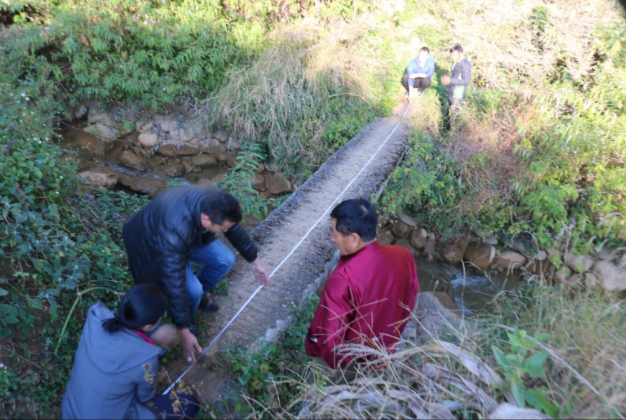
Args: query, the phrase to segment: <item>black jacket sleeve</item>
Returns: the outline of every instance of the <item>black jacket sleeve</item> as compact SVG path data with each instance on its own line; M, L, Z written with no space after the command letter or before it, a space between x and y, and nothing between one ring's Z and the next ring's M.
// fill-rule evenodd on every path
M257 257L257 250L251 239L245 230L238 222L226 232L225 236L238 251L246 261L250 262L254 261Z
M186 238L181 237L181 232L169 228L168 230L162 233L162 238L161 243L163 259L161 263L161 274L166 293L168 297L169 308L174 323L180 328L185 328L191 325L186 283L186 268L187 260L185 243L190 241Z

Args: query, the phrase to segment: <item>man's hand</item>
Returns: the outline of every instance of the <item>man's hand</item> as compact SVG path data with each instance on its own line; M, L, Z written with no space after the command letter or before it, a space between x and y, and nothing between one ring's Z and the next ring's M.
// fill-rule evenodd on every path
M413 79L420 76L419 75L418 73L411 73L410 75L409 73L409 78Z
M196 362L196 350L198 353L202 352L202 348L199 344L196 337L191 333L189 329L185 328L186 329L181 329L181 343L183 354L189 363Z
M269 285L269 277L267 272L260 260L258 258L251 263L251 267L254 274L256 280L260 285L267 286Z

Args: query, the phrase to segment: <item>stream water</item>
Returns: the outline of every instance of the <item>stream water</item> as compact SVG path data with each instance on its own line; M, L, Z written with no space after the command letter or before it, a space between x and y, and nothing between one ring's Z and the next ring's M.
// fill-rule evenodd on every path
M453 264L436 261L430 261L425 257L416 257L416 262L421 291L448 291L460 310L467 314L491 309L493 298L503 291L509 291L517 288L521 280L521 275L518 270L510 274L491 272L484 272L472 266L459 264Z
M430 261L425 257L416 257L416 261L421 291L445 291L449 292L457 305L466 314L490 309L492 299L502 291L515 289L521 280L518 272L508 275L482 272L474 267L460 265L434 261ZM186 185L195 183L200 179L211 179L228 171L229 167L223 162L197 172L188 173L180 177L169 177L162 172L168 166L153 166L145 172L141 172L130 169L120 164L120 156L129 143L130 139L105 142L90 134L79 129L67 127L59 133L62 138L61 145L76 160L79 171L85 171L101 165L106 165L110 167L116 172L130 175L141 178L152 177L161 179L165 181L172 179L176 181L178 185ZM255 220L248 220L248 227L252 228L261 221Z

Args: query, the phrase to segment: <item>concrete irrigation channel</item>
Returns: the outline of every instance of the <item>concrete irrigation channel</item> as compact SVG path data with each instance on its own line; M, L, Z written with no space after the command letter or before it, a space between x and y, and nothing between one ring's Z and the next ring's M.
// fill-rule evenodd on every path
M408 127L399 116L379 118L366 127L339 150L277 209L272 212L251 234L259 249L259 256L269 272L279 264L363 167L393 130L398 127L378 154L340 199L367 198L380 193L389 176L402 159L407 145ZM290 312L301 300L308 290L316 290L335 260L335 248L330 239L330 217L323 219L272 278L269 286L263 288L200 361L183 379L186 384L195 386L208 402L219 400L220 382L227 374L211 360L219 349L233 345L247 347L264 337L268 341L275 339L278 331L288 325ZM211 317L208 329L202 330L201 345L206 346L236 313L258 286L247 263L240 256L229 276L230 282L228 296L218 298L219 312ZM166 365L170 378L175 379L188 365L180 360Z

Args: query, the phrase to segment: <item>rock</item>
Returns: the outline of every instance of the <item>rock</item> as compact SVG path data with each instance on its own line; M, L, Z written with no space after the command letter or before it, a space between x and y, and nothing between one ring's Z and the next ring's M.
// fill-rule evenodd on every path
M142 133L138 136L138 140L141 145L145 147L150 148L156 145L158 140L158 138L157 134L146 133Z
M211 180L202 178L204 179L200 179L195 183L198 185L214 185L214 184Z
M606 292L616 292L626 290L626 270L617 267L608 261L600 260L594 264L592 271L599 283Z
M111 128L105 125L100 123L95 124L90 126L85 129L88 133L92 134L106 141L111 141L117 139L117 135L113 132Z
M161 171L161 167L160 169L159 166L167 164L168 159L162 156L159 155L155 155L150 158L149 162L152 169L156 171Z
M263 186L265 181L265 177L262 175L264 174L256 173L253 179L251 180L251 184L254 188L255 187Z
M217 184L222 181L223 176L221 175L223 174L219 174L215 176L209 181L213 184Z
M523 408L507 403L501 403L488 417L488 419L513 420L525 420L523 419L536 420L551 419L551 417L537 410L528 408Z
M164 132L171 132L177 129L179 122L179 121L176 117L172 115L167 115L169 116L162 116L158 118L158 122L161 128Z
M154 126L154 122L149 119L145 117L138 121L137 124L137 131L142 132L142 133L149 132Z
M409 241L412 246L416 249L424 249L427 240L428 232L423 228L417 228L412 231L409 236Z
M440 292L419 292L417 302L413 313L418 321L418 335L426 337L436 336L445 330L451 329L458 330L463 324L462 316L456 305L448 294Z
M562 283L565 283L568 278L569 278L571 274L571 270L568 267L564 265L555 272L554 277L556 280Z
M495 257L491 268L492 268L498 271L511 271L520 267L524 265L527 260L524 256L517 252L511 251L507 251L499 254Z
M433 238L428 238L424 247L424 252L426 255L429 261L434 261L436 258L436 253L437 241Z
M591 289L595 289L600 283L598 279L595 274L591 273L586 273L585 276L585 285Z
M235 155L227 155L226 160L227 163L230 168L232 168L236 167L238 163ZM290 189L291 191L291 186Z
M93 124L100 123L111 127L115 125L115 121L113 117L107 112L102 109L98 103L92 105L89 109L88 114L88 123Z
M603 246L603 247L597 254L598 258L602 260L606 260L610 261L614 258L616 254L614 250L609 246Z
M453 263L457 263L461 262L463 258L468 247L469 242L466 238L462 237L456 237L451 240L445 241L444 246L442 253L443 258L447 261Z
M463 258L483 270L487 270L488 269L496 254L496 248L490 244L482 242L484 243L473 243L469 244L467 248Z
M163 168L161 172L166 176L171 178L175 177L179 177L185 174L185 169L183 164L175 164L173 165L168 165Z
M540 261L544 261L546 260L548 256L546 252L542 250L539 250L533 257L533 259Z
M577 273L576 273L563 280L564 284L570 287L573 287L580 286L584 284L584 280L582 275Z
M136 170L142 172L148 169L149 165L147 161L143 158L134 153L132 150L125 150L120 156L120 161L123 165Z
M410 230L410 226L406 223L401 220L397 220L393 227L391 231L393 235L399 238L403 238L404 237L408 234Z
M396 240L395 244L411 251L411 253L416 254L416 252L410 244L408 240L403 238Z
M118 137L122 137L134 132L135 128L135 124L129 121L122 121L117 124L116 125L115 127L117 131L117 135Z
M73 108L73 118L76 119L80 119L84 118L88 111L88 109L83 104L79 104Z
M393 243L395 242L395 238L390 232L386 231L381 231L377 233L377 238L380 243L384 245L388 245Z
M241 149L242 142L240 141L242 140L237 140L232 137L230 137L226 143L227 150L232 151Z
M120 183L131 190L141 194L145 194L153 197L164 191L167 187L166 182L159 179L150 177L146 178L141 178L124 174L120 174L119 181Z
M266 182L267 188L269 193L276 195L278 195L290 192L292 187L290 182L280 173L276 173L276 174L266 177Z
M222 129L220 129L214 136L217 140L223 143L225 143L228 139L230 137L230 133Z
M411 227L415 227L417 224L416 220L405 213L404 212L400 212L398 215L399 219Z
M170 157L188 156L192 156L198 154L198 150L196 147L186 144L181 146L177 146L170 144L160 146L157 152L163 156Z
M196 166L203 168L214 166L217 164L217 160L214 156L207 154L203 153L199 153L201 154L196 155L191 158L191 162Z
M592 257L588 255L583 254L579 255L575 255L571 252L566 252L564 256L564 261L566 265L576 272L583 273L589 271L593 265L594 261Z
M216 155L224 154L228 153L225 145L216 139L211 139L210 141L206 142L200 144L200 149L205 153Z
M271 161L267 161L265 164L266 169L271 172L278 172L280 168L279 167L275 162Z
M493 246L495 246L498 244L498 240L495 236L491 236L484 239L483 242Z
M85 171L78 174L80 176L87 179L94 184L112 190L118 182L118 175L114 170L107 166L100 166L95 168L94 168L89 171Z
M181 142L188 142L194 138L193 131L189 128L185 128L187 129L181 129L175 130L170 133L170 137L172 141Z
M184 169L185 173L198 172L202 169L196 167L188 160L183 160L182 164Z

